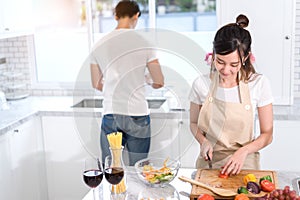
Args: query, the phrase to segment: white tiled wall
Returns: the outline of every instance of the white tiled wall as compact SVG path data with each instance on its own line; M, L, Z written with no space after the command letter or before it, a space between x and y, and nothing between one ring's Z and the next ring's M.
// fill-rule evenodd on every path
M37 89L32 89L31 86L30 76L32 76L30 67L34 67L34 63L31 62L30 56L30 48L32 48L33 42L33 36L23 36L21 37L5 39L0 40L0 57L6 56L7 61L6 70L13 70L17 72L21 72L25 75L19 78L28 85L25 89L29 91L31 95L89 95L93 95L94 91L89 91L85 90L79 91L74 92L73 90L57 89L53 90ZM295 37L295 45L294 80L294 97L299 98L300 96L300 0L296 0L296 14ZM2 88L3 82L8 81L4 78L0 76L0 91ZM0 69L1 71L4 67L2 65Z
M29 35L25 36L15 37L4 39L0 39L0 58L6 58L6 64L0 64L0 90L6 92L7 90L3 85L9 81L13 81L17 83L21 82L26 84L26 87L21 89L27 91L30 95L39 96L69 96L73 95L82 96L93 96L95 90L78 90L74 91L74 89L37 89L31 87L31 77L35 76L32 69L35 67L34 49L34 39L33 35ZM1 73L6 71L11 71L16 73L20 72L24 75L13 79L2 76Z
M3 85L7 83L12 83L17 84L24 83L26 86L18 89L19 92L21 90L26 91L30 91L30 75L31 77L30 70L31 64L29 61L30 59L29 50L32 46L31 37L23 36L21 37L16 37L5 39L0 40L0 58L5 58L6 62L1 65L0 72L0 90L7 91L5 90L9 90L5 87ZM13 72L13 76L20 73L23 74L17 77L12 77L2 76L6 72Z

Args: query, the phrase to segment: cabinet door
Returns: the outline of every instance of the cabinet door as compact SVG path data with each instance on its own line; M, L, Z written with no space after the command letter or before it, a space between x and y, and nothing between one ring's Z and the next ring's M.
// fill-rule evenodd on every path
M169 157L175 159L180 158L179 139L179 124L180 120L178 119L162 119L152 118L151 121L151 142L149 156L154 157L158 157L165 158Z
M8 4L11 2L2 0L0 2L0 33L2 33L6 31L4 30L8 28L8 23L7 25L9 15L9 11L10 7Z
M179 129L180 141L179 139L180 145L180 157L181 165L182 167L191 168L195 168L195 164L200 152L200 145L196 140L190 130L189 121L189 119L183 119L183 120Z
M11 32L24 31L32 30L33 25L32 24L33 20L32 19L32 0L1 0L0 3L0 33L3 32L7 32L7 33Z
M300 129L300 125L299 121L290 121L285 120L279 121L275 120L274 123L274 130L273 134L274 134L272 143L261 151L261 168L264 169L276 170L289 171L299 171L300 162L299 157L300 147L299 143L300 139L300 135L299 131Z
M195 163L200 151L200 147L198 142L194 138L190 131L189 124L189 119L159 119L155 118L151 120L151 130L152 134L150 150L149 156L166 158L169 157L180 160L182 167L193 168L195 167Z
M11 169L11 158L9 144L9 135L10 134L6 133L2 135L0 135L0 161L1 165L0 170L0 199L13 199L13 197L12 197L14 189L13 188L12 177L13 173Z
M99 127L100 119L89 117L56 117L48 116L42 118L42 124L44 136L45 153L46 161L46 169L48 184L49 199L81 199L86 194L89 189L82 180L82 173L84 169L84 158L94 155L100 155L99 145L100 141L99 139L100 131Z
M236 17L240 14L244 14L250 19L249 27L245 28L249 30L252 36L252 51L256 59L256 63L255 65L258 72L266 75L270 80L275 100L275 104L280 104L287 105L293 103L293 93L292 89L293 81L293 77L294 47L293 47L295 39L295 0L282 1L266 0L263 1L259 0L224 0L220 1L217 1L217 7L219 26L234 22Z
M13 175L14 191L15 199L29 199L33 200L46 199L46 189L45 170L42 147L41 132L41 127L40 118L36 117L28 121L16 128L10 132L10 143L11 159L12 163L11 168Z

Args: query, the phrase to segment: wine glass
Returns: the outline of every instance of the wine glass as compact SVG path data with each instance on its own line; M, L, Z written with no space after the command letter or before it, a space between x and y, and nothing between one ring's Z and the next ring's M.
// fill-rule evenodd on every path
M111 186L110 188L112 193L114 193L118 194L124 192L123 190L126 189L124 183L118 188L117 186L122 180L124 176L124 169L122 164L124 163L116 162L114 161L112 156L108 156L105 158L104 173L105 177L107 181L111 184Z
M85 159L85 166L83 174L83 179L86 185L88 185L93 191L94 200L96 199L95 192L95 188L102 182L103 176L103 170L102 165L99 159L100 158L89 158Z

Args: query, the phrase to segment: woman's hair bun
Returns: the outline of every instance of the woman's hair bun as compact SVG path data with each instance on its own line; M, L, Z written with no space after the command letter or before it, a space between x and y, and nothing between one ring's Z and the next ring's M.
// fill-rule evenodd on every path
M249 20L245 15L241 14L236 18L236 24L243 28L246 28L248 26L249 22Z

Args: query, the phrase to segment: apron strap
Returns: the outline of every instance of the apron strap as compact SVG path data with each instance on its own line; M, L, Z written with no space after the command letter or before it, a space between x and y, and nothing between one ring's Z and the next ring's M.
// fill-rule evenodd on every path
M250 107L251 109L251 102L250 93L249 89L248 84L242 81L239 81L239 82L238 88L241 102L239 103L242 103L246 105L246 106L247 111ZM209 92L208 97L209 98L215 98L217 89L219 84L219 72L217 71L213 74L212 81ZM238 73L239 80L240 80L241 73Z

